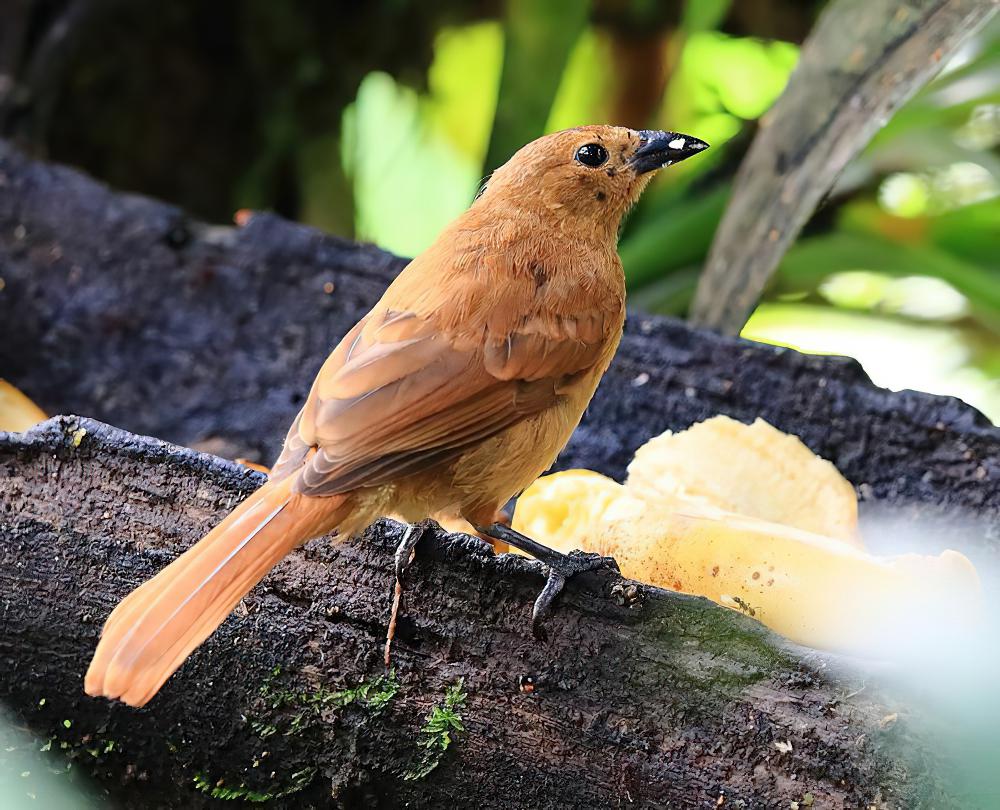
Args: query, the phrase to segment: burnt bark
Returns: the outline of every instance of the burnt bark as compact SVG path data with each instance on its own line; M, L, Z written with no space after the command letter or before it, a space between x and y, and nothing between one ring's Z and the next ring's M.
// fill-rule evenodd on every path
M860 669L789 646L747 618L700 600L643 587L638 606L619 605L612 592L621 581L608 573L573 583L560 602L549 645L533 641L526 621L542 575L531 561L495 556L479 540L438 534L422 542L409 582L394 659L401 690L380 715L358 703L339 708L329 694L381 675L380 654L390 605L392 526L378 523L362 539L337 545L315 540L280 565L144 711L85 699L80 682L102 621L118 599L186 547L263 479L229 462L77 417L61 417L25 435L0 435L3 626L0 651L7 672L0 693L35 729L84 754L80 760L129 806L207 803L194 781L267 795L297 790L274 802L300 806L496 806L501 807L706 806L785 807L811 793L817 806L941 806L932 753L904 722L881 727L896 708L871 686L858 694ZM377 298L404 260L262 214L240 229L206 226L159 202L113 192L73 171L32 161L0 143L0 371L51 412L78 412L215 453L269 459L329 348ZM689 329L679 322L634 313L615 361L559 466L587 466L620 477L635 448L652 435L722 412L747 421L760 415L830 459L857 485L865 514L888 506L915 519L942 518L936 541L995 557L1000 495L1000 434L958 400L878 390L852 361L808 356ZM460 678L466 695L462 732L436 769L420 780L402 777L419 763L418 731L429 708ZM534 692L522 692L522 676L533 678Z
M392 585L392 550L400 534L386 521L351 543L312 542L282 562L146 709L136 710L83 696L81 680L103 619L119 599L195 540L263 477L226 461L76 417L59 417L26 434L0 434L0 466L6 479L0 502L5 610L0 655L6 666L1 695L36 729L74 750L98 751L80 759L127 806L189 806L210 801L194 782L273 795L288 791L289 806L650 807L698 808L715 805L783 808L810 792L819 806L911 805L928 789L913 764L926 755L923 743L879 722L896 709L868 690L835 662L788 646L748 618L698 599L643 586L637 605L619 605L612 594L619 577L597 573L564 593L546 644L535 642L527 625L532 599L543 582L538 563L493 552L478 539L437 533L422 540L408 583L393 659L401 690L381 715L359 704L340 708L325 695L378 677ZM421 764L418 729L447 686L462 682L461 731L435 770L419 780L404 777Z

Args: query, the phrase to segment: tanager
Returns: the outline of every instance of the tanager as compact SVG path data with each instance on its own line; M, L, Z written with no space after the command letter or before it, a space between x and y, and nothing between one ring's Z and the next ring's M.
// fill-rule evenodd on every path
M616 246L621 221L656 171L701 152L708 144L686 134L590 125L549 135L526 145L494 173L479 197L398 275L377 304L343 338L321 368L267 481L200 541L123 600L109 616L85 680L85 691L142 707L277 562L306 540L330 533L341 539L358 533L380 516L394 515L411 524L432 516L466 521L482 533L535 553L553 568L548 598L573 571L551 553L496 521L499 510L550 466L573 432L619 344L625 316L625 282ZM397 556L397 574L420 532L409 530Z

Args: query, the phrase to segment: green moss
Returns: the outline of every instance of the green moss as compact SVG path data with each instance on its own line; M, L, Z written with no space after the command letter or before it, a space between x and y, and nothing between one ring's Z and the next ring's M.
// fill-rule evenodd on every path
M46 770L54 774L69 774L74 762L80 762L88 771L86 755L98 762L106 762L109 754L121 754L121 744L115 741L86 733L81 739L60 739L61 730L44 739L34 738L25 747L54 757ZM69 720L65 720L61 723L62 729L69 730L74 724ZM13 747L8 747L7 753L14 751Z
M461 712L465 705L466 694L463 690L463 680L446 690L444 703L433 708L419 731L420 737L418 745L422 752L420 760L417 765L406 771L403 778L407 780L419 780L424 778L437 768L445 754L460 733L465 731L462 721Z
M289 735L300 733L321 717L324 710L331 708L343 708L353 705L361 708L373 717L381 715L391 703L401 688L394 670L368 681L364 680L355 687L341 690L330 690L323 687L313 690L297 690L279 686L276 682L281 673L281 667L275 667L260 689L260 695L269 711L269 717L250 720L250 728L263 739L279 732ZM293 712L289 718L274 715L287 709Z
M285 736L302 734L322 721L324 712L349 706L359 707L371 717L377 717L385 711L401 688L394 671L360 683L356 687L340 690L332 690L322 687L315 689L297 689L281 683L282 667L276 666L267 676L259 690L258 715L248 717L249 728L262 740L279 733ZM263 803L299 792L307 786L317 772L315 766L293 772L287 779L278 780L265 789L251 788L242 779L232 787L226 781L236 782L225 777L213 779L201 771L194 775L193 782L198 790L214 799ZM257 759L252 767L260 765Z
M344 707L354 704L358 705L374 716L380 715L389 705L399 691L400 687L395 675L395 671L391 670L387 676L379 676L371 681L362 681L356 688L337 691L327 696L316 694L313 699L321 703Z
M312 780L316 773L316 768L307 768L292 774L288 783L283 785L277 784L265 791L260 791L249 788L243 783L236 787L226 787L222 778L214 782L208 779L205 774L198 772L193 778L194 785L199 791L208 795L213 799L228 800L239 800L255 803L263 803L292 795L304 789Z

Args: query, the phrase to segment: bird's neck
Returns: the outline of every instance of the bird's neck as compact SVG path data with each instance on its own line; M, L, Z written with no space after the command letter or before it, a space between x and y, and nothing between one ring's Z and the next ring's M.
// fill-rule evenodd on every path
M623 306L625 291L624 276L618 255L616 234L599 238L593 233L583 236L570 229L555 227L535 210L507 208L499 212L471 209L445 230L431 252L446 251L452 258L437 265L450 267L458 278L489 277L523 284L529 289L545 290L547 295L555 298L589 296Z
M581 249L594 251L599 254L616 253L620 219L582 219L562 207L541 205L534 201L515 204L473 205L454 224L462 231L470 231L487 236L487 242L507 249L543 240L551 250L576 252Z

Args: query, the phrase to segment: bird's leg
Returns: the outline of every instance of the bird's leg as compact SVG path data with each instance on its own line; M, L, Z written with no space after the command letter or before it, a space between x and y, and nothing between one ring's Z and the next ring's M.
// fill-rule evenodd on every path
M416 546L422 537L425 529L424 524L408 524L402 538L395 551L395 567L396 579L394 589L393 601L384 652L384 662L387 669L390 665L390 651L395 632L402 594L402 581L406 571L413 560Z
M544 564L550 569L545 586L535 601L532 614L532 629L536 639L545 640L548 636L543 626L551 614L553 602L562 590L567 580L580 573L611 567L617 570L617 565L613 559L590 553L575 551L567 555L550 548L501 523L496 523L486 526L476 526L477 531L496 540L506 543L530 555Z

